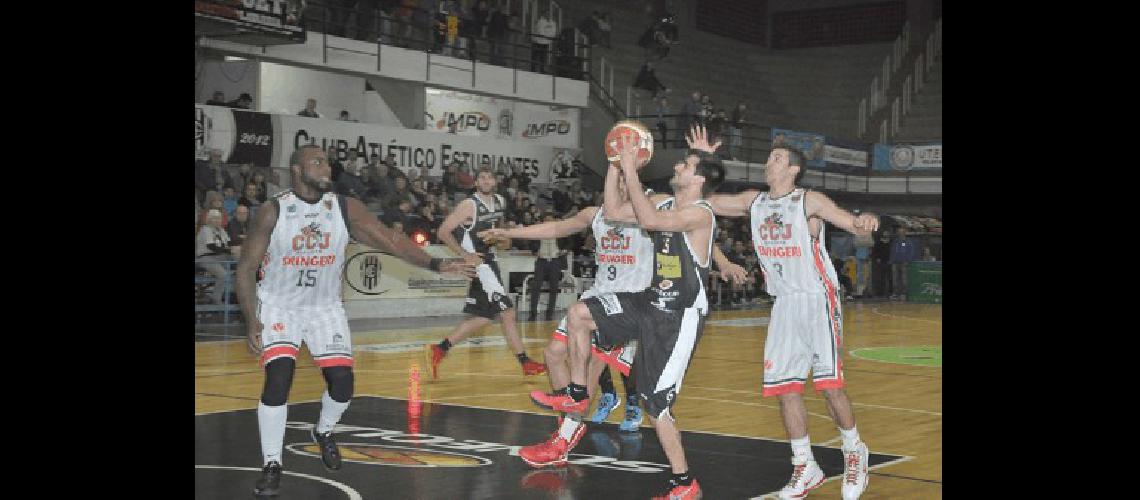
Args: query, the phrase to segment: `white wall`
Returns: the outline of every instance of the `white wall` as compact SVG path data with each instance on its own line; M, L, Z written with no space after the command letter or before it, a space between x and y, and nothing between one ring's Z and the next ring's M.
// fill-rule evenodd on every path
M403 127L402 123L376 92L365 90L365 79L361 77L265 62L260 64L260 112L295 114L304 108L307 98L317 99L317 112L327 119L337 119L341 110L347 110L353 118L361 122Z
M329 46L350 49L354 52L330 49L325 52L321 36L310 36L304 44L279 45L263 48L219 40L203 39L201 47L230 54L270 61L325 68L361 76L383 77L425 83L457 90L480 92L539 103L583 107L587 105L588 87L586 82L557 77L556 88L552 91L552 76L521 71L515 72L509 69L480 63L476 65L476 78L473 86L470 60L434 55L430 56L431 64L429 68L427 55L423 52L382 45L378 56L376 45L332 36L328 37ZM293 114L304 107L303 96L300 101L291 105ZM518 80L517 91L515 85L516 75Z
M224 61L220 59L203 59L196 78L195 103L204 103L212 98L215 91L223 91L227 102L237 99L243 93L248 93L254 97L256 106L259 71L257 61Z

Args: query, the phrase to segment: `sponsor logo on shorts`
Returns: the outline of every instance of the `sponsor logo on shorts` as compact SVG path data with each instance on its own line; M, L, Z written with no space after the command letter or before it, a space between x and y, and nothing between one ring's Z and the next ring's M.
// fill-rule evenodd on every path
M764 359L764 365L765 371L769 371L773 369L774 364L772 360L768 359Z
M623 311L620 302L614 294L605 294L597 297L603 306L607 316L622 313Z
M286 326L282 323L278 322L279 323L274 323L271 327L272 330L279 333L284 331Z
M658 286L663 290L667 290L673 286L673 282L671 280L665 279L660 282Z

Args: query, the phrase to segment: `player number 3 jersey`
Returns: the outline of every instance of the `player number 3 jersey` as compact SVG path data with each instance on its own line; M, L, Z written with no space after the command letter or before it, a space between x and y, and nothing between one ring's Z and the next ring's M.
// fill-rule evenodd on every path
M804 189L799 188L777 199L770 198L768 192L760 193L750 207L751 230L756 253L764 274L767 293L774 296L808 293L827 293L833 291L838 281L828 253L822 242L825 236L822 221L818 238L811 235L805 207L806 193Z
M346 247L350 237L347 226L344 200L334 193L326 193L315 203L311 204L299 198L290 189L273 197L279 209L277 219L262 266L263 276L258 287L258 298L262 303L278 307L301 308L320 308L341 304L341 282Z

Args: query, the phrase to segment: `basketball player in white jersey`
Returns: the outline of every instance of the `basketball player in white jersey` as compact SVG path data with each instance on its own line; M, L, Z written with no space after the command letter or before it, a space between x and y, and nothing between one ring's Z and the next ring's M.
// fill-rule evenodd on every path
M574 305L568 313L568 323L571 382L563 394L533 399L537 402L567 413L581 411L590 404L584 385L592 331L597 330L596 343L603 344L639 340L636 366L639 393L672 469L667 493L655 498L688 500L701 498L700 484L690 475L677 428L670 410L676 399L709 310L707 286L716 226L712 208L703 197L717 188L724 178L724 167L714 155L692 150L674 166L674 175L670 182L676 195L657 209L643 192L636 165L638 148L635 137L625 136L620 145L620 169L626 183L629 202L622 204L618 192L616 172L606 178L604 214L609 220L634 221L649 231L654 244L654 272L649 287L643 291L601 294Z
M478 235L489 241L508 239L552 239L564 237L591 228L596 242L596 261L599 271L592 287L581 295L580 300L608 293L642 291L649 285L653 276L653 242L648 232L634 222L606 221L604 207L587 207L569 219L510 229L495 228ZM642 417L637 397L636 380L630 371L636 349L636 340L630 345L600 346L593 342L588 370L588 392L591 397L595 394L593 381L609 375L601 371L607 365L621 373L627 396L627 415L620 428L626 431L637 431ZM559 418L558 428L546 442L520 448L519 456L531 466L562 465L585 431L581 413L575 412ZM564 393L571 377L568 363L566 318L563 318L543 353L554 394ZM714 257L726 280L730 278L742 284L746 278L746 270L730 261L716 248ZM620 202L624 204L629 201L621 174L613 168L606 174L617 178ZM662 208L673 197L646 190L656 208Z
M283 441L287 417L287 396L292 382L297 352L304 341L328 384L323 396L320 417L310 433L320 448L323 465L330 470L340 469L342 459L331 432L348 406L354 386L351 334L341 300L342 271L349 237L409 262L432 270L474 276L474 268L460 259L434 259L404 236L383 226L359 200L331 193L331 168L326 153L313 144L299 147L290 157L293 188L274 196L260 208L245 241L235 277L238 300L247 323L248 349L259 357L266 374L257 412L264 463L262 476L255 486L255 496L276 496L279 492ZM261 283L255 282L261 266Z
M476 179L476 192L469 198L461 202L441 224L437 232L440 240L458 255L463 256L468 262L477 264L477 278L471 283L463 312L468 315L453 331L438 344L426 345L428 360L432 369L433 378L437 377L439 365L451 347L488 325L496 318L500 319L505 337L521 365L524 375L534 375L545 373L545 365L530 360L526 353L518 331L515 308L498 276L499 269L494 257L493 248L476 235L481 232L505 224L506 200L495 192L497 182L493 171L488 167L480 167Z
M782 145L773 148L766 164L765 179L770 191L749 190L733 195L717 195L709 198L718 216L749 217L755 248L769 294L776 297L765 343L762 396L778 396L782 416L793 450L793 476L779 494L781 498L803 498L826 479L812 455L807 426L807 411L802 398L803 387L811 371L815 390L823 393L830 413L842 434L845 469L841 490L844 500L857 499L867 486L868 446L859 438L842 371L842 321L836 274L824 245L824 220L855 235L867 235L878 229L879 219L872 213L854 215L840 208L824 194L795 187L802 174L806 156L793 147ZM691 148L714 152L720 142L710 146L705 130L699 126L694 128L688 138Z

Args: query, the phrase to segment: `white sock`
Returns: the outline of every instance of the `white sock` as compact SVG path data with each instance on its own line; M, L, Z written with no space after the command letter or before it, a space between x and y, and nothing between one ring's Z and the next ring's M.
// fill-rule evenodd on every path
M807 434L803 437L798 439L792 439L790 440L793 453L796 458L803 458L809 461L814 461L814 457L811 450L810 438Z
M846 449L852 449L859 441L859 437L857 427L853 426L851 429L847 430L841 428L839 429L841 433L843 442L843 447Z
M342 403L333 400L326 390L322 396L322 402L320 416L316 431L323 434L331 431L340 419L343 412L347 409L349 402Z
M287 418L287 405L269 406L259 402L257 412L260 438L264 461L263 466L272 461L282 462L282 456L283 440Z
M563 419L562 425L559 430L559 435L568 442L570 442L574 433L578 428L578 426L583 425L580 421L568 417Z

